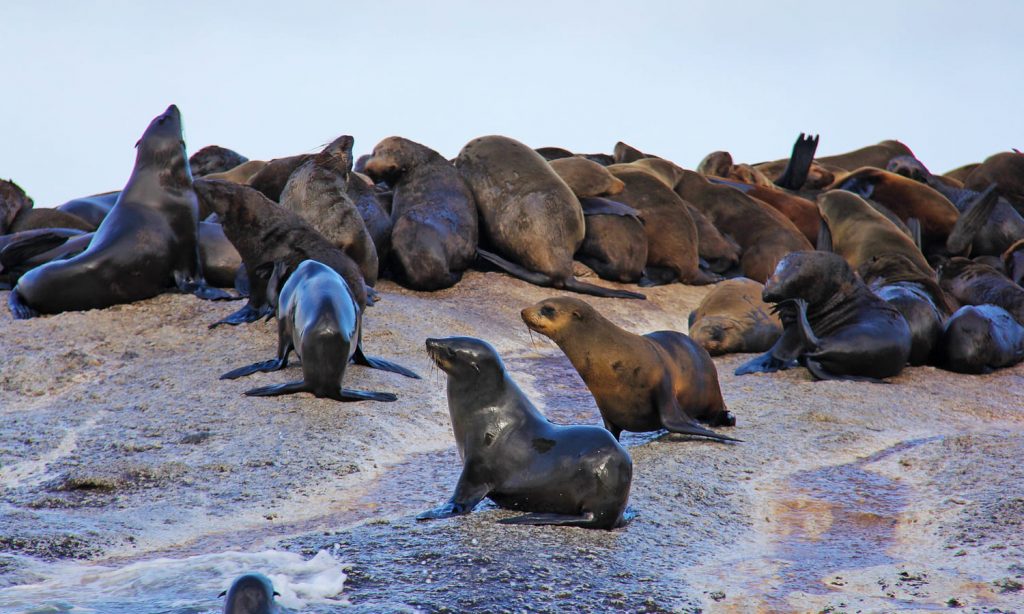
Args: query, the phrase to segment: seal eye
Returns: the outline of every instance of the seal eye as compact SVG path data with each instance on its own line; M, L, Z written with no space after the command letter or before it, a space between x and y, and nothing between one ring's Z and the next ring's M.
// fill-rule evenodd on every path
M545 306L540 309L540 314L545 317L550 318L555 315L555 309L550 306Z

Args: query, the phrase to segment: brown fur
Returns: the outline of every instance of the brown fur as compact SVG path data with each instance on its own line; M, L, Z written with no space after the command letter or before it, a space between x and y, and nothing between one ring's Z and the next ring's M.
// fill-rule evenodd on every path
M771 307L761 299L763 284L744 278L735 278L717 284L690 315L689 336L713 356L731 353L766 352L782 334L782 324L778 316L771 312Z

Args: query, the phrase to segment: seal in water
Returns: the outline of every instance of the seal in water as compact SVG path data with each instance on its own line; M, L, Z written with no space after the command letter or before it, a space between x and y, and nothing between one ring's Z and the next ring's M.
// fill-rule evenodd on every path
M1014 365L1024 360L1024 327L1019 323L1004 309L995 305L962 306L946 323L942 338L944 356L943 367L954 372L977 374L991 372L996 369Z
M671 331L659 331L641 336L623 330L602 316L586 302L568 297L546 299L522 311L521 315L528 328L549 337L564 351L592 393L603 418L605 427L618 439L622 431L647 432L664 428L675 433L701 436L723 441L739 441L701 427L697 419L715 426L733 426L736 420L727 410L722 397L715 366L707 352L682 333Z
M217 300L238 298L208 286L202 276L198 245L197 199L182 137L180 111L172 105L152 121L137 145L138 152L132 175L111 211L104 219L86 250L73 258L49 263L25 273L9 297L9 305L16 318L28 318L38 314L101 308L153 297L172 285L201 298Z
M573 276L572 259L584 239L585 223L582 208L572 191L541 156L524 144L504 136L486 136L472 140L460 151L455 164L460 174L472 191L480 213L485 237L502 255L478 249L478 255L511 274L530 283L604 297L644 299L644 295L632 292L608 289L579 281Z
M782 336L769 352L742 365L736 371L736 375L758 372L771 372L789 368L799 361L818 379L842 379L875 381L898 374L907 362L911 349L911 333L906 321L896 308L873 294L855 274L843 258L836 254L817 251L801 251L786 256L766 284L762 297L766 302L777 303L784 329Z
M248 573L236 578L229 589L218 596L227 596L223 610L223 614L279 614L280 611L273 597L281 595L273 587L272 582L265 575L258 573Z
M341 387L346 367L357 351L361 334L362 311L344 278L328 266L313 260L305 260L288 276L284 261L277 262L268 285L268 300L276 304L278 325L278 358L239 368L222 375L220 379L234 379L257 372L273 372L287 367L289 353L294 350L301 360L303 380L255 388L246 392L246 396L274 396L305 392L339 401L360 401L365 400L394 401L398 398L392 393L358 391ZM276 297L276 287L287 274L287 280Z
M689 316L689 337L713 356L731 353L743 353L764 352L771 348L782 334L782 324L769 305L762 300L763 284L744 278L734 278L717 284Z
M448 375L447 392L448 404L457 447L464 464L455 492L447 503L417 516L420 520L444 518L467 514L486 496L502 507L531 513L501 521L505 524L562 525L601 529L612 529L624 525L628 519L625 515L632 475L632 462L628 454L606 430L593 426L562 426L551 423L541 414L509 376L499 355L490 344L475 338L426 339L427 354Z

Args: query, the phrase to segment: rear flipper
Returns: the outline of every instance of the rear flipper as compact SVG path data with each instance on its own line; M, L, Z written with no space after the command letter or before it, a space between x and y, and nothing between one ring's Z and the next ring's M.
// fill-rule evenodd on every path
M879 384L889 384L886 381L867 376L843 375L831 373L817 360L808 357L803 360L804 365L813 376L819 380L843 380L850 381L867 382Z
M771 351L748 361L736 369L734 374L738 376L753 373L771 373L782 370L786 370L796 365L796 361L792 359L788 360L777 358L776 358Z
M209 286L201 277L197 279L191 277L181 271L175 271L174 275L176 287L182 292L192 294L204 300L237 300L244 297L233 295L223 290Z
M645 300L646 296L642 294L628 291L610 289L595 285L579 281L572 276L565 281L564 286L565 289L588 295L609 298L619 298Z
M965 256L970 253L970 248L975 236L988 221L992 214L998 201L998 193L995 192L997 184L993 183L981 193L969 207L958 219L946 240L946 248L950 255L961 255Z
M311 388L303 381L294 381L288 383L265 386L252 389L245 392L245 396L278 396L298 393L301 392L312 392Z
M793 147L791 156L783 173L774 183L779 187L790 190L799 190L806 182L819 140L818 136L811 137L801 133Z
M694 274L694 275L686 279L681 278L680 282L686 285L691 285L695 286L713 284L721 281L725 278L719 275L709 271L698 269Z
M511 518L502 519L498 521L500 524L513 525L544 525L584 527L597 528L594 523L595 517L591 511L580 515L567 515L551 513L531 513Z
M220 320L208 326L208 328L212 329L222 324L235 325L254 322L264 317L268 317L274 314L273 309L268 305L264 305L259 308L254 308L250 302L240 309Z
M250 375L257 372L273 372L285 368L287 365L286 360L275 359L265 361L238 368L223 374L219 379L236 379L241 377Z
M675 271L665 267L648 266L643 269L643 275L638 284L640 287L649 287L668 284L676 281L679 278Z
M705 437L720 441L729 441L738 442L742 441L712 431L702 426L682 409L669 384L665 384L657 392L658 411L663 427L671 432Z
M384 402L392 402L397 400L397 396L391 393L371 391L365 391L342 388L338 396L328 395L328 397L338 401L343 401L347 402L368 400Z
M16 289L9 294L8 301L8 305L11 312L15 319L28 319L39 316L39 312L33 309L26 304Z
M367 356L363 351L360 343L357 347L352 360L356 364L366 366L376 369L392 372L416 379L422 379L419 375L412 371L399 365L386 360Z
M497 255L478 248L477 253L479 257L493 264L513 276L538 286L547 287L557 287L553 280L545 274L529 270L517 264L511 262ZM610 298L617 298L646 299L644 295L627 291L613 290L579 281L573 277L569 277L562 285L565 289L588 295Z

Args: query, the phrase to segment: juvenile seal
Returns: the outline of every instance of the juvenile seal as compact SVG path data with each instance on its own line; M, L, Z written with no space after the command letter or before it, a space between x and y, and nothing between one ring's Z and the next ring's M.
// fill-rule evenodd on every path
M588 304L578 299L563 297L547 299L522 311L521 315L528 328L552 339L566 354L594 396L606 428L618 439L621 431L648 432L664 428L671 432L706 437L722 441L737 441L700 426L698 420L717 426L733 426L736 420L726 409L719 385L716 368L707 352L684 334L673 331L659 331L641 336L623 330L602 316Z
M231 295L207 286L202 274L199 256L197 203L182 137L180 111L172 105L152 121L137 145L138 152L132 175L113 208L103 221L86 250L74 258L49 263L25 273L9 297L9 306L17 318L25 318L44 313L101 308L153 297L171 286L205 299L229 299Z
M953 314L946 323L942 338L944 357L943 368L960 373L988 373L996 369L1012 366L1024 360L1024 327L1004 309L995 305L968 305L962 307Z
M531 513L502 521L506 524L543 525L564 525L600 529L612 529L626 524L625 514L632 477L632 463L628 454L606 430L592 426L562 426L551 423L541 414L509 376L496 350L482 340L463 337L426 340L427 354L448 375L447 398L455 439L463 467L454 495L446 504L416 516L421 520L444 518L467 514L486 496L502 507Z
M221 593L221 597L227 596L222 614L279 614L280 610L275 601L274 596L281 596L274 588L269 578L259 573L247 573L235 579L229 589Z
M313 260L305 260L289 275L284 261L277 262L268 285L268 298L276 307L278 326L278 358L239 368L222 375L220 379L234 379L257 372L271 372L286 368L289 354L294 350L302 362L303 380L255 388L246 392L246 396L274 396L305 392L339 401L395 401L397 397L390 393L360 391L342 387L347 364L352 360L359 346L362 311L344 278L328 266ZM277 295L276 290L284 277L288 277Z
M583 212L577 198L540 155L520 142L501 136L485 136L470 141L459 153L455 165L472 192L478 207L485 237L499 253L478 249L479 256L521 279L539 285L606 297L644 299L643 295L632 292L608 289L579 281L572 274L572 257L584 240L585 226Z
M366 173L375 181L383 181L393 188L391 219L394 225L391 233L392 253L390 264L399 281L413 289L431 291L449 287L457 283L475 258L479 236L477 210L472 192L453 165L437 152L423 145L401 137L389 137L378 143L365 164Z
M782 334L782 324L769 305L762 300L763 284L742 277L724 281L716 285L689 317L689 337L713 356L731 353L743 353L764 352L771 348Z
M875 381L898 374L907 362L911 349L911 334L906 321L896 308L873 294L854 273L844 259L836 254L807 250L786 256L766 284L762 297L766 302L777 303L784 329L782 336L769 352L742 365L736 371L737 375L788 369L798 361L817 379L847 379Z
M960 257L954 257L940 267L938 273L940 287L961 305L974 305L991 304L1001 307L1011 314L1019 323L1024 324L1024 289L991 266Z
M189 164L194 177L202 177L214 173L226 172L248 161L248 159L234 151L217 145L210 145L200 149L189 158Z

